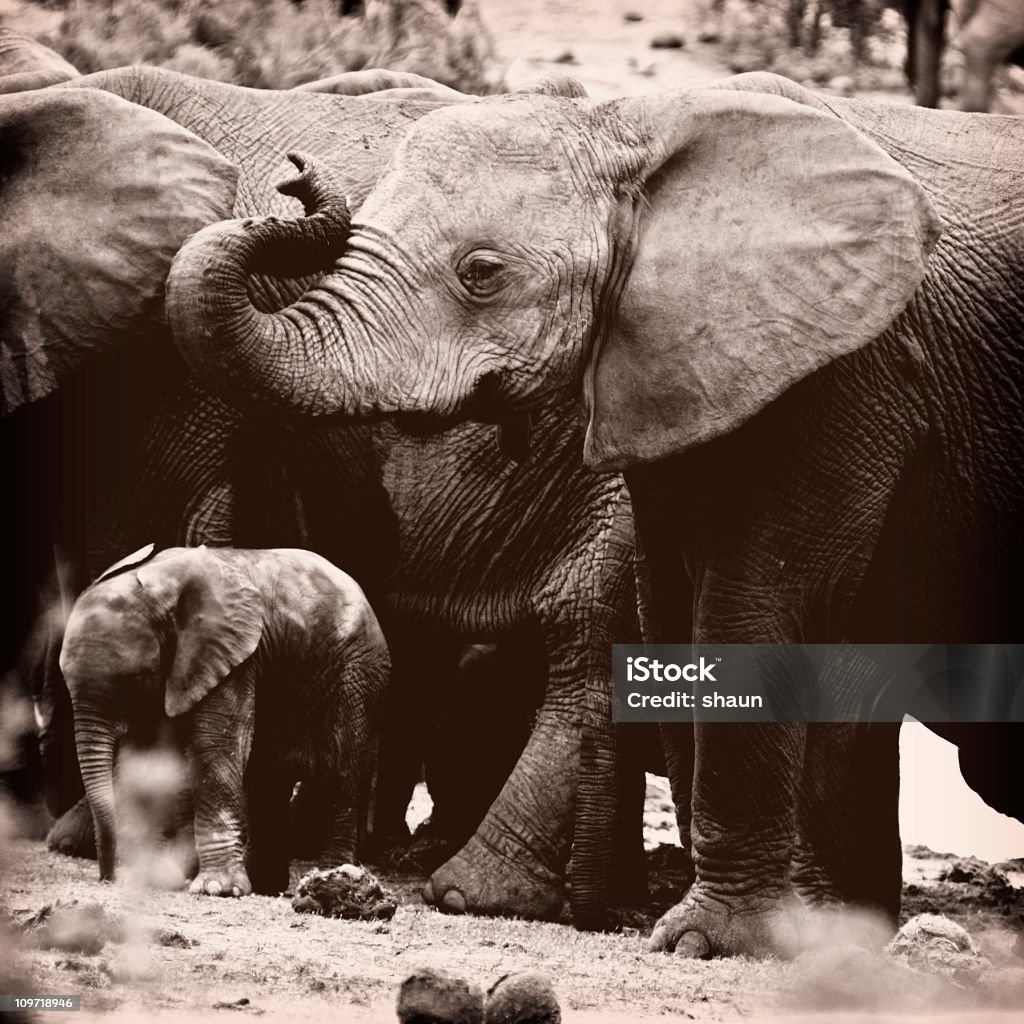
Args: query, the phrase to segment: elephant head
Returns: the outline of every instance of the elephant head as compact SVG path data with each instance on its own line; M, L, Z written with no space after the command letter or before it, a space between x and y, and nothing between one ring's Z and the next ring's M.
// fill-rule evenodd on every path
M263 607L258 589L236 568L208 548L165 551L140 565L134 557L110 569L79 598L68 621L59 663L72 697L78 758L94 821L101 878L113 878L115 850L113 767L117 744L140 720L182 716L255 651L263 631Z
M582 392L589 418L585 457L589 464L606 470L665 457L733 429L800 379L879 336L902 310L921 281L939 228L928 198L913 178L875 143L807 92L772 76L744 76L725 86L596 103L561 97L502 97L432 112L412 128L350 226L344 202L317 167L304 163L302 177L284 188L303 197L313 214L302 220L233 222L208 228L181 249L168 280L168 309L177 344L205 383L235 399L310 413L420 413L438 427L461 417L494 422L567 390ZM328 274L295 304L271 316L251 309L244 287L248 272L291 262L300 274L340 256Z

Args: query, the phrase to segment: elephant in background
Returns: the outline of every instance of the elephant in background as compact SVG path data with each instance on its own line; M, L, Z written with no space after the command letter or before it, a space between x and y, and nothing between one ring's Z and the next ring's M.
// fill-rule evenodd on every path
M501 98L434 111L412 128L356 217L349 219L342 190L311 160L301 170L310 215L292 222L234 221L204 229L178 252L168 282L168 310L177 343L198 378L223 395L304 415L360 412L338 381L358 380L373 338L374 390L362 413L394 415L426 432L466 419L505 423L558 396L581 396L587 420L584 460L596 471L625 471L638 532L644 636L660 642L966 642L1013 635L1022 531L1022 403L1009 367L1020 361L1024 287L1024 122L821 98L774 75L748 75L718 86L600 103L547 97ZM799 903L867 902L893 913L899 885L897 726L870 736L872 776L860 778L857 725L710 724L698 712L694 728L662 728L677 804L690 805L696 882L653 931L651 946L695 955L791 953L801 945ZM258 316L245 295L246 274L284 243L332 268L301 299L275 316ZM591 740L611 716L592 693ZM387 281L387 305L365 294L367 280ZM588 759L586 734L580 779L602 775ZM292 373L266 372L270 352ZM877 849L867 878L857 858ZM853 676L844 685L876 685Z
M964 56L965 66L958 105L961 110L987 112L992 101L992 76L1001 63L1011 62L1024 66L1024 3L1019 0L965 0L954 6L960 24L959 44ZM907 73L918 106L939 107L941 59L946 42L946 26L951 0L904 0L902 6L907 25L908 42Z
M322 855L331 864L355 862L360 806L365 807L375 758L378 720L391 670L387 647L374 613L356 582L319 555L297 549L244 550L202 547L169 549L155 555L148 549L107 571L80 596L68 620L60 662L73 701L78 758L94 822L101 880L114 877L117 819L114 796L114 762L120 742L150 738L172 725L189 754L195 807L194 835L200 865L191 891L223 896L282 891L288 885L288 857L281 840L295 783L302 783L305 803L323 814L326 835Z
M190 376L171 344L163 316L164 273L176 248L194 229L227 216L287 215L297 208L272 186L289 168L283 154L297 146L330 167L355 205L369 189L414 120L454 99L445 91L433 99L380 92L364 97L244 89L154 69L130 68L82 77L59 87L0 98L0 139L16 160L0 194L5 230L0 247L7 301L0 315L6 353L0 363L3 414L0 439L13 458L12 490L37 497L25 506L25 544L12 545L5 585L28 625L36 594L51 571L54 547L67 553L62 576L72 597L122 552L144 543L245 547L298 546L316 550L361 581L390 639L395 693L414 693L427 711L449 684L435 651L527 633L543 651L548 670L531 739L492 807L436 887L439 903L454 889L449 908L553 918L562 909L568 848L575 847L573 897L581 919L605 901L605 797L585 783L576 800L576 768L585 692L608 685L607 642L636 635L631 517L621 476L588 474L579 461L582 438L571 404L552 404L534 417L495 427L464 425L439 438L407 436L388 424L310 423L224 403ZM257 273L246 287L266 315L299 295L320 270L295 263L282 251L285 276ZM60 638L49 646L43 698L55 706L47 731L67 741L70 704L55 661ZM75 844L84 830L80 788L61 794L51 844ZM382 829L401 819L410 779L394 779ZM383 769L421 716L382 736ZM352 388L374 393L372 356ZM596 755L615 762L614 737ZM67 300L69 279L77 282L78 301ZM74 768L73 743L62 760Z

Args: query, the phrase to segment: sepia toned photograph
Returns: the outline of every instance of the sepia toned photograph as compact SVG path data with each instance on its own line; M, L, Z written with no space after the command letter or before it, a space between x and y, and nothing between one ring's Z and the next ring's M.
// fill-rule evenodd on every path
M0 0L0 469L7 520L0 541L0 1021L570 1024L657 1021L1006 1024L1024 1020L1024 222L1024 0Z

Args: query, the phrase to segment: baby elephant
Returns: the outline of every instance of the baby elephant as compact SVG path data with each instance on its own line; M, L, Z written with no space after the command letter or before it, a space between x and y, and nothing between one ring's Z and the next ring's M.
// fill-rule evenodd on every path
M354 861L359 819L375 760L377 717L391 670L387 648L376 618L358 584L316 553L295 549L243 550L200 547L167 549L154 556L147 548L107 570L77 601L67 625L60 663L72 697L78 758L93 817L101 879L113 878L116 852L113 768L118 742L145 743L170 729L188 754L194 803L194 827L199 870L191 891L227 895L282 891L288 885L287 813L295 782L301 782L303 808L324 823L323 859L333 864Z

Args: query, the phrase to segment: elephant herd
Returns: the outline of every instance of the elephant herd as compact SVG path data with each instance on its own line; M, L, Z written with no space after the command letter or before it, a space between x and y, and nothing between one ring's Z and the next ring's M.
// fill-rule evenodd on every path
M977 642L1013 639L1024 491L1020 375L1024 305L1024 121L820 97L771 74L742 75L714 87L593 103L570 81L485 100L382 71L289 91L257 91L140 66L80 76L33 42L5 36L21 84L0 91L0 441L22 522L4 538L9 602L19 609L2 655L32 681L54 847L78 846L90 815L103 878L114 872L113 750L138 717L173 734L190 752L198 869L193 890L225 894L280 890L288 866L277 828L297 779L325 860L352 860L357 839L383 844L405 833L404 810L422 764L451 844L424 897L445 911L558 918L567 895L578 926L608 926L620 876L640 877L639 767L667 771L695 883L655 927L650 946L696 956L795 952L806 907L863 904L896 918L900 894L898 725L797 723L615 727L611 714L611 643ZM1024 818L1012 772L1014 727L948 725L965 777L994 807ZM36 616L52 592L72 614ZM838 686L877 686L850 667Z

